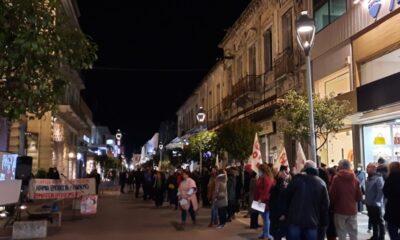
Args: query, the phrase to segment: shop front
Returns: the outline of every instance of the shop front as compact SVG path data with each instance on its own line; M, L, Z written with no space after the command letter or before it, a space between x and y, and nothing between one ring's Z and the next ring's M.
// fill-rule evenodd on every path
M361 135L360 141L363 166L382 158L390 162L400 160L400 96L399 92L400 86L400 33L394 26L400 26L400 16L399 9L390 14L381 22L353 41L353 55L355 63L355 79L358 84L357 93L357 100L358 116L355 123L360 125Z

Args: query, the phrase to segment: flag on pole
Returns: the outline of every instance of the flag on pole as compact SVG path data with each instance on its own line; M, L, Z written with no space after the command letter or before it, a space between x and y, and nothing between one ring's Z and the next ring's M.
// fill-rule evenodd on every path
M295 165L293 169L294 174L298 174L303 169L306 158L304 152L300 143L301 142L297 142L296 157L296 161Z
M261 164L262 164L262 160L261 155L260 146L257 133L256 132L254 140L253 147L252 155L249 157L248 164L251 165L251 169L257 173L258 173L258 165Z
M290 170L289 165L289 164L286 151L284 147L283 148L280 154L279 155L278 159L275 162L273 168L277 171L279 171L282 165L283 166L287 166L288 170Z
M216 157L215 166L218 170L220 168L219 165L219 155L217 153Z

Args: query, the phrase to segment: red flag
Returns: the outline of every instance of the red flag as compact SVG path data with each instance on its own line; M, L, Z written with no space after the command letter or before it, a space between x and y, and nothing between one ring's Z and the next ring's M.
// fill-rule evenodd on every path
M288 170L290 170L288 161L287 154L285 149L284 147L279 155L278 159L275 162L273 168L277 171L279 171L281 166L287 166L288 168Z

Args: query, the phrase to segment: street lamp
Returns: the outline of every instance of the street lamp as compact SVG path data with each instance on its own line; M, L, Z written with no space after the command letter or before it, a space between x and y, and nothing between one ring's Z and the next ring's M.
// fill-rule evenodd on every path
M313 103L312 90L311 67L310 54L314 41L315 33L315 27L314 20L308 16L308 11L303 11L300 16L296 22L297 38L298 42L305 54L306 58L307 88L308 99L309 109L309 133L311 150L311 154L310 159L316 162L316 144L315 140L314 119Z
M201 124L200 125L205 121L206 117L206 113L203 108L204 107L200 107L196 115L196 117L197 121ZM200 174L202 174L202 149L199 147L200 166Z

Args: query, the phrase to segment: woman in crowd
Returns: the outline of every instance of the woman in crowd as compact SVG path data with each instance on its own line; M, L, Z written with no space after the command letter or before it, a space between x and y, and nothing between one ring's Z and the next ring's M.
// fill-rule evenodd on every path
M389 173L384 185L383 190L384 197L387 199L384 218L387 223L387 229L391 240L399 240L400 238L399 229L400 231L400 208L397 206L400 202L400 164L397 160L389 164Z
M179 203L181 210L181 222L183 228L186 222L187 212L190 214L193 224L196 224L196 216L195 212L198 208L198 203L196 195L197 187L195 181L191 178L189 177L189 173L191 173L187 170L183 170L183 171L182 175L183 179L180 184L178 190Z
M213 199L212 204L216 206L218 208L219 224L216 228L222 228L224 227L227 220L227 214L226 209L228 205L227 188L227 177L225 171L222 169L220 169L216 178L215 189L213 195Z
M255 193L254 200L265 204L265 209L263 213L262 212L263 222L263 232L259 239L272 239L272 236L270 234L269 205L270 196L271 188L273 187L274 183L274 179L272 171L270 167L265 164L261 164L259 168L259 173L260 175L257 181L256 185L256 189Z

